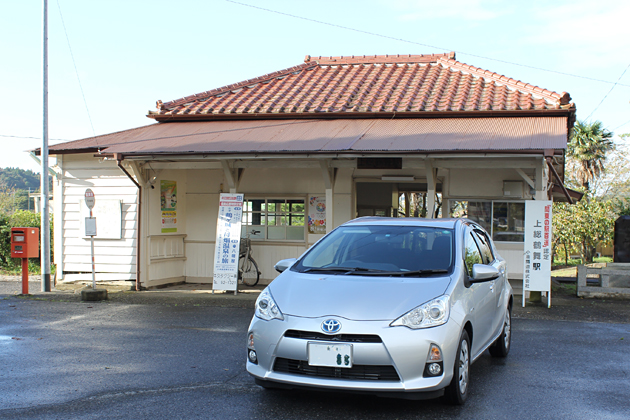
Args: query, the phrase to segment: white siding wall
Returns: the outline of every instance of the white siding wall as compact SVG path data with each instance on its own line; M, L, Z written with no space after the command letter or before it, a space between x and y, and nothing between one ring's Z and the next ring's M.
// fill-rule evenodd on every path
M58 268L57 282L91 281L91 260L90 239L82 237L82 222L80 215L80 204L88 187L94 191L97 203L101 200L122 200L122 239L100 239L95 236L95 268L97 281L136 281L136 243L137 188L117 166L114 160L101 162L89 155L70 155L58 160L61 176L55 185L55 229L55 262Z

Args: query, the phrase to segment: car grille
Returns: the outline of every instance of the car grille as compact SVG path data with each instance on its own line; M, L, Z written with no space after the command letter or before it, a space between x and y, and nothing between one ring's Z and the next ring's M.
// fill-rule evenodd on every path
M317 332L293 330L287 330L284 335L285 337L321 341L333 341L363 343L382 343L382 339L378 335L358 334L345 334L329 335Z
M273 370L277 372L325 378L334 378L354 380L394 381L401 381L394 367L390 365L353 365L352 368L340 368L316 366L310 366L307 361L282 358L276 358Z

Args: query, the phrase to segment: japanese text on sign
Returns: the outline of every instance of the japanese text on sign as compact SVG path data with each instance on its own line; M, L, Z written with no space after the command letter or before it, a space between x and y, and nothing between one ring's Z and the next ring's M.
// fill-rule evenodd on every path
M214 261L213 290L237 290L238 264L243 205L243 194L221 194L217 223L217 231Z
M549 201L527 201L525 208L525 225L524 258L523 289L531 291L544 291L549 292L551 284L551 261L552 225L552 203Z

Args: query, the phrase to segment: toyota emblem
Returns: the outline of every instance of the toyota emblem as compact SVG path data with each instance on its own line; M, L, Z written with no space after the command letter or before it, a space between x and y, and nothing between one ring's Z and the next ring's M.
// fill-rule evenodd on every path
M339 332L341 328L341 323L338 321L334 319L328 319L324 321L323 320L321 327L325 334L333 334Z

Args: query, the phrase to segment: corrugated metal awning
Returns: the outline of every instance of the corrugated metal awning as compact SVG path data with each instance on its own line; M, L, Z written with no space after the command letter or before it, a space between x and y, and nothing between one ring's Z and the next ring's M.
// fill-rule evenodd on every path
M567 142L567 117L503 117L499 118L433 118L411 119L321 119L210 121L161 123L96 137L50 146L50 154L73 153L98 149L105 153L118 153L128 156L164 154L173 155L201 154L205 155L229 153L234 154L307 153L367 153L390 152L416 153L537 150L552 149L565 149Z

